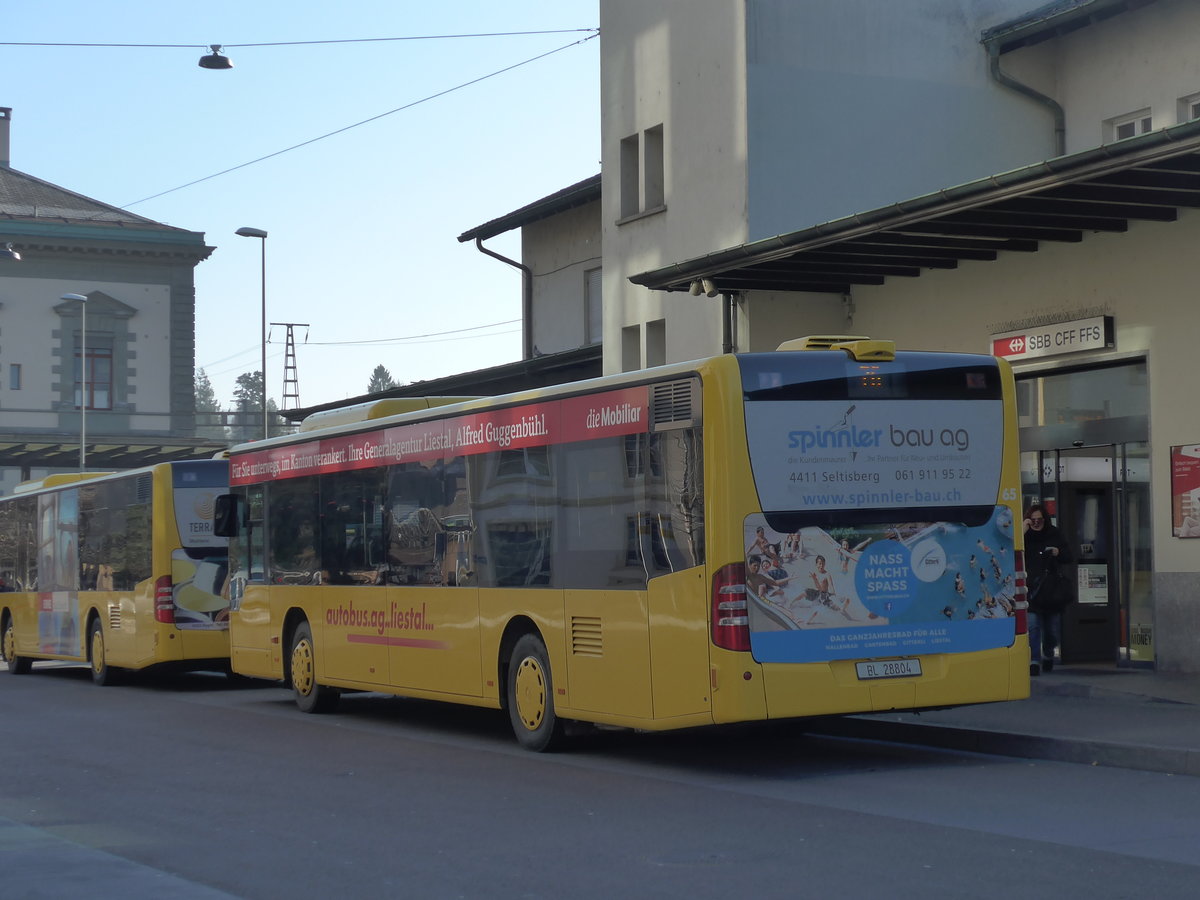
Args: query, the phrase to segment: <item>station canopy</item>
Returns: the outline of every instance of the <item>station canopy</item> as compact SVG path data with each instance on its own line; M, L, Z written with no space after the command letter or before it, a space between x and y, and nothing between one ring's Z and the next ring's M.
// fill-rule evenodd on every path
M187 440L152 442L88 442L85 461L89 471L115 471L141 467L167 461L210 458L225 448L226 443L193 439ZM75 469L79 463L79 442L40 439L33 437L23 439L0 435L0 467Z
M882 285L890 278L912 278L929 269L954 269L963 260L990 261L1005 253L1033 253L1046 241L1079 243L1087 232L1125 232L1131 220L1175 222L1179 209L1200 208L1200 119L1049 160L873 210L718 251L632 276L629 281L652 289L703 294L699 287L724 293L751 291L849 293L855 285Z

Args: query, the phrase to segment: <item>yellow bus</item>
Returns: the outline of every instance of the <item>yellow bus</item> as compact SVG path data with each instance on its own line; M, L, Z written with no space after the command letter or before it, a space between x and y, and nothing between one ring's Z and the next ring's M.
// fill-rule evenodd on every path
M519 742L534 751L555 746L567 720L653 730L747 721L938 707L1027 697L1029 664L1018 510L1019 476L1013 381L1008 364L991 356L897 351L887 342L829 336L786 343L777 352L734 354L512 395L411 408L399 398L312 417L299 433L231 449L231 495L218 500L217 532L231 536L231 653L234 672L289 683L302 711L329 711L343 690L380 692L506 709Z
M30 673L34 660L87 662L95 683L106 685L119 679L121 672L169 663L191 668L228 667L227 539L213 534L213 505L228 489L228 461L222 460L170 462L118 473L59 474L20 485L12 496L0 498L0 620L4 657L12 674Z

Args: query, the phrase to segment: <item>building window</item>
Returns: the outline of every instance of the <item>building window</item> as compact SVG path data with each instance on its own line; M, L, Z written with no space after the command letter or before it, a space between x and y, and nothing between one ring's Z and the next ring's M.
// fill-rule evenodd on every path
M637 214L640 210L640 194L639 137L637 134L622 139L620 146L620 217L626 218Z
M646 366L650 367L663 365L667 362L666 349L665 318L646 323Z
M621 364L623 372L635 371L641 368L641 341L640 326L635 325L622 328L621 343Z
M1182 123L1200 118L1200 93L1196 93L1180 98L1178 102L1178 121Z
M12 390L20 390L22 386L22 379L21 364L10 364L9 377L9 388Z
M1151 110L1148 108L1107 120L1108 131L1110 140L1120 140L1147 133L1152 130L1152 121Z
M112 409L112 353L110 349L88 348L82 391L88 409ZM74 371L74 406L79 409L81 402L80 363L79 354L76 351Z
M602 342L603 305L602 284L602 268L596 268L585 271L585 342L589 345L594 345Z
M665 147L663 124L658 124L641 133L628 136L620 141L620 216L621 220L645 214L664 210L666 205L665 188Z
M644 134L644 197L643 210L648 211L663 207L665 203L663 126L661 124L647 130Z

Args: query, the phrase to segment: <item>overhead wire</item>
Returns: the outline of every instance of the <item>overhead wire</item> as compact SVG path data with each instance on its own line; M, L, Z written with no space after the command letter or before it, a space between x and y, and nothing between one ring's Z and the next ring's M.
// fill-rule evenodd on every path
M315 143L460 90L550 56L598 37L598 31L585 37L497 70L434 93L396 108L265 155L189 182L122 205L118 208L125 209L213 179Z
M403 345L417 343L431 343L502 336L519 332L520 328L482 334L466 334L466 332L476 331L519 323L521 319L511 319L482 325L431 333L390 338L343 341L330 341L324 342L306 341L304 346L321 346L338 347ZM229 368L210 372L209 368L226 362L244 357L253 352L257 353L261 348L256 344L231 355L196 368L202 369L208 374L223 374L240 366L234 366Z
M450 335L461 335L466 332L479 330L518 323L521 319L511 319L498 322L464 328L432 333L390 338L381 338L356 341L307 342L312 346L356 345L414 342L429 338L440 337ZM486 337L491 335L474 335L471 337Z
M349 43L433 40L514 36L529 36L547 34L598 32L597 28L574 28L503 32L446 34L347 39L327 39L229 44L218 44L222 49L239 48ZM186 49L193 48L208 49L212 47L211 42L206 44L74 42L0 41L0 46L118 48L155 48Z

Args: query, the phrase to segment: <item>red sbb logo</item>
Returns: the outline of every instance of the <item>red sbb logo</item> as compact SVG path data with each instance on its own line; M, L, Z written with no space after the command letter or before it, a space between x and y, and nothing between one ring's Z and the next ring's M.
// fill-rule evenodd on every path
M1024 335L996 340L993 343L993 354L997 356L1004 357L1020 355L1025 352L1027 345L1026 339Z

